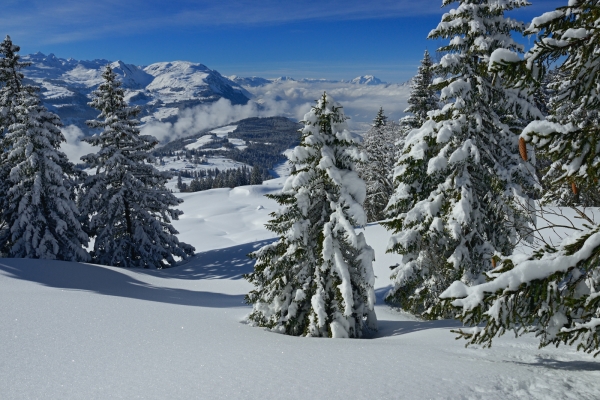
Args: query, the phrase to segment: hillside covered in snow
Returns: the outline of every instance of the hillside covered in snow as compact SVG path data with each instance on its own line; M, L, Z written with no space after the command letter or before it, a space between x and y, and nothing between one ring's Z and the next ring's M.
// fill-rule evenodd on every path
M390 286L389 267L396 259L384 251L389 234L376 223L365 227L366 239L376 250L375 270L379 331L367 339L341 340L293 337L251 327L243 322L251 308L244 304L244 296L252 287L242 276L252 271L253 262L245 256L273 237L263 226L278 205L263 195L281 189L282 178L261 185L181 194L183 215L175 224L182 240L195 246L198 255L180 266L159 271L137 270L55 261L4 259L0 265L0 356L0 399L46 398L77 399L133 398L156 399L174 398L299 399L313 398L488 399L598 399L600 366L592 357L568 347L538 349L538 341L530 335L516 340L509 334L495 341L490 350L474 346L467 348L449 330L458 326L456 321L424 322L390 308L381 301ZM278 171L285 175L285 164Z

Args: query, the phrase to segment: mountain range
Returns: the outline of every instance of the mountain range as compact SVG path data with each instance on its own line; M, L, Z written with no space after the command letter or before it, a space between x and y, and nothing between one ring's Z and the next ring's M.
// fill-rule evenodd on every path
M370 75L358 77L350 81L331 81L312 79L295 80L289 77L270 79L255 77L246 78L235 76L226 77L202 64L184 61L160 62L145 66L140 66L102 59L87 61L59 58L52 54L47 55L38 53L23 56L22 60L32 64L23 71L28 80L41 88L41 95L46 106L60 116L64 124L77 126L86 134L91 134L84 121L97 117L98 112L87 105L91 98L91 94L102 81L102 72L106 65L110 65L126 89L126 100L129 104L137 106L141 109L140 118L143 123L173 123L177 121L180 111L224 99L228 100L232 105L246 105L254 96L249 90L280 82L329 83L346 83L352 85L384 85L380 80Z

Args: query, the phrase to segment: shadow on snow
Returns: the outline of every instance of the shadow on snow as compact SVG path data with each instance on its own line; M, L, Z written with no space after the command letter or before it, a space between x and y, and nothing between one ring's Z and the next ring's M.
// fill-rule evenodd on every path
M180 265L162 270L158 271L152 271L146 270L141 272L148 272L164 278L185 279L195 280L202 279L243 279L243 275L249 273L253 272L255 260L248 258L248 254L258 249L267 244L274 242L277 239L272 239L258 242L244 244L227 248L207 251L196 255Z
M559 370L578 371L600 371L600 363L597 361L561 361L549 358L538 357L537 362L512 362L520 365L540 367Z
M10 259L0 263L0 272L10 277L38 283L45 286L64 289L87 291L104 295L114 296L181 305L220 308L240 307L245 306L243 295L233 295L176 288L167 288L153 285L135 278L131 273L150 275L161 278L194 280L207 279L242 279L244 274L253 271L254 260L248 259L246 255L270 241L264 241L199 253L181 265L163 270L123 269L86 264L46 260Z

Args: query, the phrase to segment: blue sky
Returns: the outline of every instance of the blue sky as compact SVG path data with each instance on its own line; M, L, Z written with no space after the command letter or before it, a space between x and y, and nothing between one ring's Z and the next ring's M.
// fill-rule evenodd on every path
M23 54L36 52L53 53L62 58L119 60L140 65L161 61L184 60L202 63L226 75L275 77L284 75L300 78L350 79L359 75L372 74L387 82L404 82L413 75L426 47L432 52L443 42L427 41L426 36L438 23L443 13L449 11L453 6L441 8L442 0L278 0L12 0L4 0L0 17L0 34L10 34L16 44L21 45ZM532 6L514 13L514 17L527 21L544 12L566 4L567 0L531 0Z

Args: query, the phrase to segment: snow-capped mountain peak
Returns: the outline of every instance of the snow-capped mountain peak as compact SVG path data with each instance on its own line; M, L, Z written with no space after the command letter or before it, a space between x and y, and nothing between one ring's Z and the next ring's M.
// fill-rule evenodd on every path
M144 88L152 82L154 78L153 76L149 74L140 67L130 64L126 64L120 60L112 63L110 65L113 70L119 77L123 84L123 87L134 89Z
M358 84L370 85L374 85L385 84L381 80L372 75L364 75L355 78L351 80L351 83Z
M22 56L23 61L31 62L31 66L23 70L27 78L41 87L44 101L49 108L58 114L66 125L75 124L87 132L86 120L94 118L97 113L88 106L91 93L103 81L102 73L106 65L110 65L127 91L125 99L142 108L141 120L146 122L175 118L179 109L193 107L204 103L217 101L222 98L228 99L233 104L246 104L251 95L236 83L226 78L202 64L183 61L162 62L143 67L125 63L119 60L113 62L102 59L86 61L59 58L52 54L38 53Z

